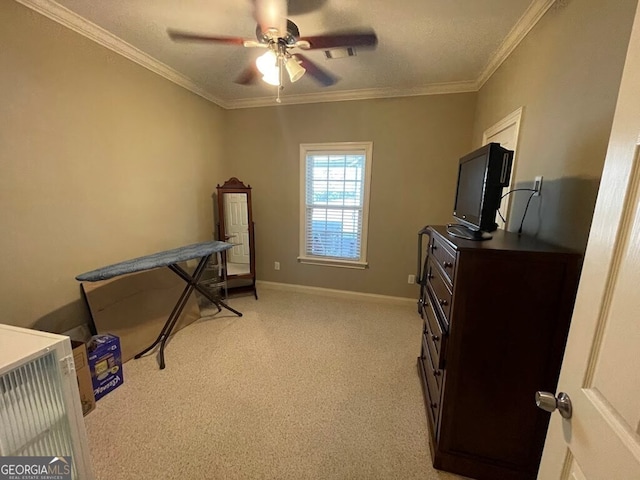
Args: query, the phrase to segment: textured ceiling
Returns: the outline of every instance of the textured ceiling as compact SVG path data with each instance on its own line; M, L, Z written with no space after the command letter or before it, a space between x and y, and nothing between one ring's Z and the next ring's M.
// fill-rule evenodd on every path
M308 74L293 85L285 80L282 103L326 100L426 93L433 90L468 91L474 89L508 37L540 0L406 0L393 2L388 0L288 0L288 17L298 25L302 37L352 29L373 28L378 35L378 47L372 51L358 50L355 57L327 60L322 50L308 51L306 56L338 77L339 81L331 87L320 87ZM106 1L84 0L58 0L57 3L83 19L98 26L177 72L205 96L226 107L247 106L272 103L277 89L260 82L252 86L239 85L233 82L240 72L261 54L263 50L228 45L193 43L175 43L168 38L166 31L171 28L205 34L237 36L255 40L255 24L252 0L120 0ZM27 5L34 0L20 0Z

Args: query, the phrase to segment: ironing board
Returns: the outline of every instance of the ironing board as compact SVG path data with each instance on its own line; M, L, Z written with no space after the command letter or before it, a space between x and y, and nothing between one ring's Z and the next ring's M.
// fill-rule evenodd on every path
M219 313L223 307L239 316L243 314L229 306L220 299L216 298L199 283L201 277L205 270L206 265L212 255L225 251L233 247L230 243L219 241L208 241L189 245L144 256L121 262L90 271L77 276L75 280L92 282L106 280L120 275L138 272L166 266L184 280L187 284L179 298L156 340L148 347L136 355L135 359L140 358L159 344L159 363L160 369L165 369L164 347L182 311L194 289L203 295L217 307ZM178 263L197 258L201 258L192 274L188 274Z

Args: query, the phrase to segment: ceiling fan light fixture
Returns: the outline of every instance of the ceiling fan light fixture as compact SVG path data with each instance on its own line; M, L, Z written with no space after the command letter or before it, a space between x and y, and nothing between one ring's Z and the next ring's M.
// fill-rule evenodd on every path
M275 69L271 71L266 73L263 75L262 80L266 83L270 85L276 86L280 86L280 72L278 68L275 68Z
M273 75L273 72L278 72L278 59L276 54L271 50L269 50L260 56L256 60L256 66L261 73L266 76Z
M295 56L293 56L286 59L285 63L285 67L289 76L291 82L293 83L300 79L305 73L306 69L300 64Z

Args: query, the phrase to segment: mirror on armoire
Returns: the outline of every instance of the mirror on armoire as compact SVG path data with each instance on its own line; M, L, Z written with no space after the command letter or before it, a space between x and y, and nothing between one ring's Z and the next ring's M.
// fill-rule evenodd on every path
M217 184L218 234L218 239L233 244L233 248L226 251L227 286L228 295L251 293L258 299L255 281L255 260L254 227L252 215L251 192L251 185L246 186L237 177L232 177L221 186Z

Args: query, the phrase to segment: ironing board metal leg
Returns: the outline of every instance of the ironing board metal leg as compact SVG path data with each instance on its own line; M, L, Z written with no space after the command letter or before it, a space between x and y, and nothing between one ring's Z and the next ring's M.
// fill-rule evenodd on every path
M174 307L172 312L165 323L157 339L148 347L133 358L137 359L151 350L160 342L159 359L160 369L165 369L164 349L167 341L181 314L190 296L197 284L205 269L207 263L211 255L208 255L201 258L192 276L187 275L187 278L183 277L181 273L187 273L176 264L167 265L169 268L183 278L187 284Z
M218 298L216 298L200 284L196 283L194 286L195 289L211 302L218 308L218 312L221 311L220 306L230 311L240 317L244 315L236 310L228 306L228 305ZM173 271L186 281L189 283L191 276L178 265L174 265L172 269Z
M181 294L171 313L168 318L163 327L160 333L156 339L151 345L141 352L135 355L134 359L138 359L151 350L165 337L170 329L171 324L174 317L178 308L183 301L188 295L188 284Z
M220 300L217 301L218 307L218 308L221 306L226 309L230 311L240 317L244 316L243 315L242 313L238 311L227 305L227 304Z

